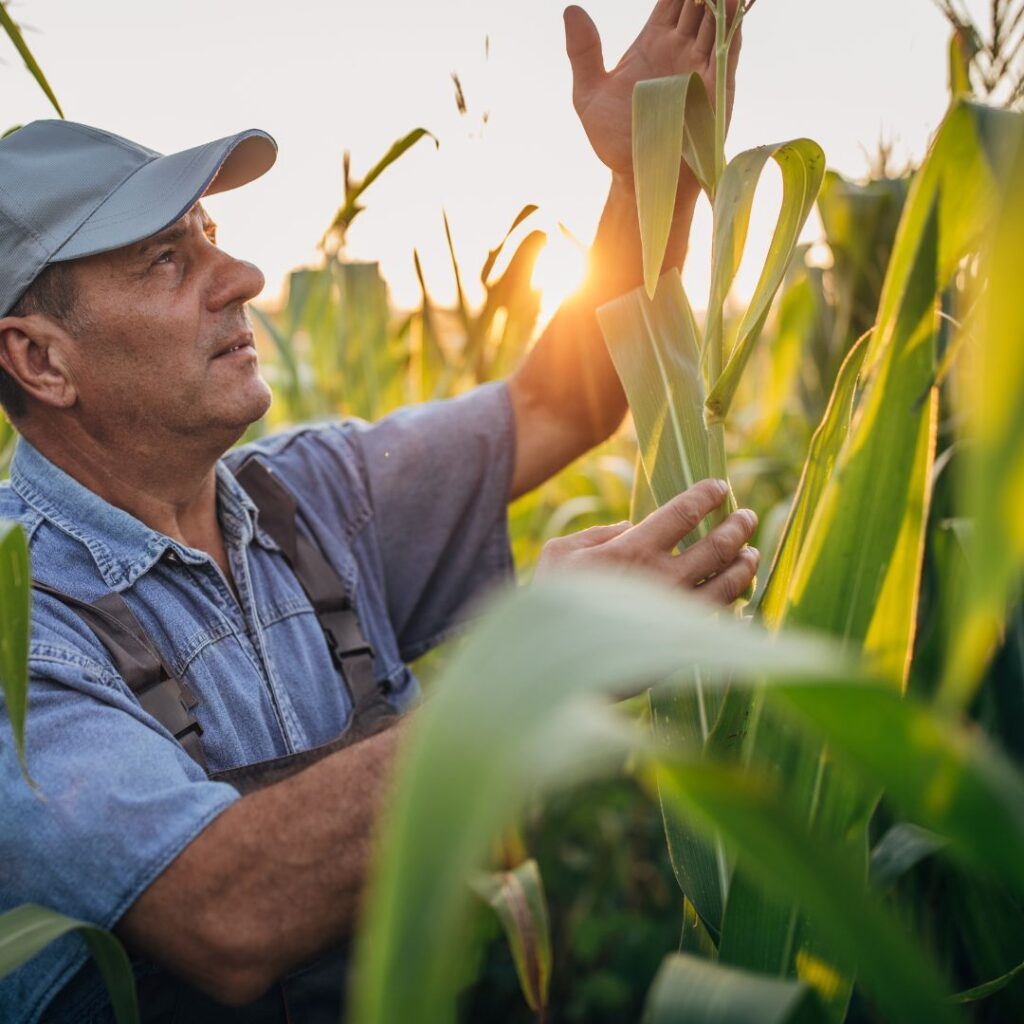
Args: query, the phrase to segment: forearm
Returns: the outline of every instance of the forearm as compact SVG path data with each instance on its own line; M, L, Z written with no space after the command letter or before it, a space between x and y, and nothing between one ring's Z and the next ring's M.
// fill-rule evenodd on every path
M399 729L392 729L330 756L290 779L238 800L183 851L135 903L116 930L130 947L154 959L215 997L233 1003L250 1001L278 977L340 941L353 927L363 891L382 796L389 780Z
M591 251L586 282L560 308L509 382L519 430L516 477L513 482L513 496L527 492L615 431L626 412L627 402L598 325L596 310L605 303L643 284L640 234L632 182L614 178ZM681 185L664 267L682 268L698 189L686 181Z

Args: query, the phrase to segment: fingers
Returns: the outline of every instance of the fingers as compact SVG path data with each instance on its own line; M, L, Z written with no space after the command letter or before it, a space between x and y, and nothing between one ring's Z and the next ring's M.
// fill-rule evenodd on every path
M648 516L622 538L638 550L670 553L681 540L694 530L703 519L722 504L728 492L728 487L722 480L703 480L674 498Z
M570 6L564 10L564 21L566 37L566 51L572 68L574 100L578 108L585 98L604 77L605 73L601 41L598 31L589 15L579 6Z
M551 539L543 545L536 567L535 578L539 579L571 569L594 568L604 568L615 564L615 558L608 555L609 548L602 546L620 536L631 528L631 522L622 522L614 525L595 527L564 536Z
M750 509L744 509L733 514L703 538L675 558L676 565L684 584L695 586L711 577L728 569L741 553L756 529L757 517Z
M631 528L633 524L627 520L619 523L605 526L597 526L583 530L571 535L572 539L581 547L590 547L605 543L621 535Z
M676 26L680 14L680 10L687 2L692 4L693 0L657 0L649 20L649 24L670 27Z
M710 5L715 0L706 0L701 9L703 17L696 35L695 46L698 55L705 60L709 59L715 47L717 22L715 13L710 9Z
M717 20L715 12L716 8L716 0L686 0L686 6L695 5L697 13L702 16L702 21L692 14L688 16L687 27L683 23L683 15L680 19L679 30L685 34L696 35L695 45L698 52L705 60L709 59L714 50L716 39ZM741 0L726 0L726 25L731 27L739 9ZM738 53L740 28L730 50L730 57L734 60L734 55ZM683 14L688 15L685 7Z
M707 599L727 605L732 603L744 594L753 582L760 560L759 552L753 548L745 548L729 567L702 585L696 592Z
M677 28L684 36L691 37L697 33L706 12L706 6L703 0L684 0L677 22Z

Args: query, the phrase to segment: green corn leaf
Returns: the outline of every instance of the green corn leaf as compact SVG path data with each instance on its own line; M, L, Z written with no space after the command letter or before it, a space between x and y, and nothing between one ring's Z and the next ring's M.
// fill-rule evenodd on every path
M64 113L54 93L40 67L25 42L20 30L7 11L4 3L0 2L0 25L6 33L22 58L29 72L43 91L59 116L64 119Z
M974 521L968 561L969 569L941 692L943 700L962 707L971 700L988 662L994 653L1006 618L1007 606L1019 582L1024 560L1024 533L1021 510L1024 506L1024 405L1020 398L1020 382L1024 377L1024 304L1015 268L1015 247L1024 228L1024 153L1016 161L988 260L989 286L983 301L982 324L978 335L984 342L972 347L966 385L970 399L968 469L963 475L962 508Z
M759 608L765 622L774 627L780 621L788 594L794 568L822 494L831 477L837 460L848 433L856 387L862 362L867 349L868 336L864 336L850 352L841 369L823 419L813 437L782 537L776 551Z
M850 432L814 511L791 572L787 595L773 596L772 613L782 623L823 630L839 637L848 649L865 652L878 672L898 686L905 680L914 635L924 534L931 491L937 397L933 387L936 300L939 288L965 252L961 246L976 242L978 227L959 223L981 217L989 201L988 192L969 175L955 186L965 205L952 207L939 194L949 168L974 167L977 179L991 178L973 120L954 111L945 123L907 201L884 288L877 328L869 340L862 373L867 382ZM816 831L845 839L851 850L859 848L866 871L865 829L873 798L833 764L829 753L814 740L800 741L770 713L751 730L750 759L780 774L789 801ZM829 961L836 951L829 933L814 929L795 909L766 898L741 870L734 879L723 928L722 957L751 969L794 971L802 954ZM833 1013L842 1014L849 988L833 1001ZM753 933L748 926L752 919L762 923Z
M886 602L887 617L873 634L891 678L903 680L915 622L917 586L934 448L934 419L938 402L929 385L934 364L936 221L931 217L922 236L915 240L914 277L898 314L900 331L892 331L883 369L868 386L854 428L819 501L792 575L782 621L829 631L854 647L863 646L878 612L886 580L912 577L910 586L894 596L898 608ZM881 333L889 327L881 322L867 349ZM847 582L842 588L833 584L838 578Z
M775 622L818 629L836 635L848 649L866 652L885 676L898 685L905 677L916 619L918 584L934 454L934 429L937 399L929 386L934 363L935 305L937 289L938 223L933 202L916 235L900 230L889 273L908 267L900 304L885 309L898 320L894 326L881 319L863 357L866 361L882 332L891 340L859 405L854 424L818 499L789 575L787 593L774 593L769 609ZM812 829L826 837L843 837L850 855L859 857L866 873L866 827L875 797L837 768L816 739L802 739L771 713L757 718L748 743L752 763L778 774L790 803ZM831 1001L832 1013L840 1020L848 1000L855 961L835 962L843 956L829 932L817 928L793 906L765 896L745 864L734 878L723 929L722 958L751 969L792 973L803 956L834 965L843 981ZM904 226L917 212L912 198L904 213Z
M692 906L704 926L717 938L722 926L722 912L727 890L728 870L723 853L716 841L707 839L704 833L683 815L672 813L662 804L663 817L670 862L687 905ZM699 758L707 746L710 734L720 715L723 697L720 687L705 684L699 671L694 671L685 685L667 685L653 688L650 695L651 718L654 735L664 749L692 752L692 756Z
M677 273L669 272L662 277L652 300L639 288L598 309L598 321L632 410L644 470L657 503L662 504L709 475L709 441L702 415L704 389L699 363L699 330ZM707 531L704 523L694 536L701 536Z
M333 287L332 292L337 298L327 311L324 334L317 340L325 347L322 358L333 363L339 407L343 400L346 412L373 420L401 401L404 366L391 355L388 345L390 312L386 286L377 264L329 260L326 269ZM332 342L334 351L325 348Z
M642 247L645 285L648 296L653 297L661 271L674 214L682 158L686 161L700 184L710 197L714 195L714 116L703 80L695 73L638 82L633 91L633 167Z
M643 1024L677 1024L684 1021L688 1024L824 1024L827 1018L813 990L801 982L782 980L715 964L693 956L674 954L663 961L647 999Z
M597 317L632 410L644 479L635 485L634 493L658 506L710 474L709 441L702 413L704 392L699 360L699 330L677 272L666 273L661 279L652 301L640 288L601 308ZM727 875L722 853L678 815L664 817L671 863L682 892L693 904L707 927L719 934ZM655 735L669 743L684 742L702 749L719 716L718 696L702 689L697 673L690 688L652 693L652 719ZM708 520L682 542L684 547L707 533ZM647 508L634 506L634 518Z
M924 860L948 845L948 840L932 832L906 822L902 822L891 827L872 849L869 868L869 877L872 887L881 891L889 889L902 877Z
M412 390L420 402L439 398L448 393L456 368L451 365L441 341L441 333L437 320L437 312L428 290L418 251L414 250L414 267L421 293L421 307L415 319L419 326L415 360L418 386Z
M479 875L471 881L472 888L495 912L507 937L522 990L530 1009L542 1014L548 1005L548 991L552 966L552 957L547 907L541 875L536 860L528 859L512 870Z
M693 905L688 898L684 896L683 901L683 924L680 939L679 952L697 957L705 961L717 959L717 949L714 941Z
M756 451L770 447L787 413L805 388L803 381L808 354L812 353L816 341L825 331L825 307L816 278L820 271L805 264L806 246L800 246L780 296L777 318L764 359L757 372L757 423L750 442Z
M770 697L811 725L814 736L826 736L833 754L867 781L885 788L887 796L909 820L948 840L948 853L989 873L995 872L1024 893L1024 777L981 735L885 685L873 686L836 685L827 691L798 687L775 688Z
M345 234L356 216L364 209L358 201L363 194L378 177L424 137L430 138L438 149L439 143L436 137L425 128L420 127L413 130L394 142L388 150L366 174L361 180L351 180L348 173L348 159L346 154L345 197L343 205L339 208L321 242L321 247L325 246L329 238L333 235L338 239L339 246L344 243Z
M852 344L871 329L875 322L886 271L909 186L909 178L876 179L863 184L850 181L833 172L827 172L818 198L818 209L832 261L828 276L831 298L832 321L810 347L823 393L829 393L841 363Z
M1013 981L1024 973L1024 963L1021 963L1000 977L986 983L958 993L950 997L950 1001L959 1004L966 1004L976 1002L995 994L1005 988Z
M134 977L129 960L122 946L112 934L100 928L65 916L41 906L26 904L0 915L0 979L34 957L54 941L69 933L77 933L83 938L105 982L114 1012L117 1024L137 1024L139 1018L136 1000Z
M762 148L741 153L726 167L715 198L714 251L707 340L708 351L722 342L722 310L743 255L754 193L768 159L774 159L782 172L783 194L782 205L766 260L754 294L739 326L728 361L718 377L715 366L710 379L712 385L706 403L709 422L725 419L742 374L767 319L773 300L783 281L798 243L800 234L817 198L825 172L825 158L820 146L808 138Z
M31 602L29 557L25 535L20 525L7 522L0 522L0 682L22 771L28 778L25 758L24 737L27 707L28 671L27 666L30 629L30 606Z
M658 506L643 466L641 455L638 450L635 460L631 491L629 516L631 521L635 523L639 522L652 512L656 510Z
M799 902L820 931L826 931L845 963L856 964L864 984L892 1020L955 1021L957 1017L943 999L943 980L897 923L868 893L855 859L846 848L802 828L799 818L766 781L716 766L666 763L657 769L657 784L664 800L688 813L696 813L739 851L746 870L766 889L785 902ZM798 977L828 999L846 983L833 966L802 951L796 956Z
M534 204L528 204L522 208L513 221L501 242L493 249L489 251L480 273L480 280L484 287L488 284L491 272L505 245L518 226L540 208Z
M769 638L756 628L719 620L703 603L628 577L585 576L545 583L506 597L481 621L433 688L431 700L418 712L400 758L399 775L358 949L358 978L353 990L352 1018L368 1024L419 1019L441 1022L451 1019L452 991L458 979L456 948L464 925L468 892L464 883L479 866L491 842L529 797L617 765L639 737L594 696L621 692L629 683L640 687L693 665L718 683L728 671L747 678L765 673L787 677L829 676L842 668L833 651L787 637Z
M962 100L950 110L939 130L922 167L913 180L900 223L881 298L876 330L865 363L865 370L873 373L884 352L891 346L895 332L905 329L898 314L908 299L908 293L921 288L915 269L921 239L926 233L929 219L937 219L937 258L935 262L935 295L948 284L958 264L967 253L977 250L994 222L999 203L999 182L1004 181L1021 134L1021 115Z
M862 373L868 378L854 430L821 499L793 575L784 621L829 631L852 644L863 645L882 671L896 679L904 678L912 642L917 603L917 580L930 490L937 397L931 386L934 369L935 307L938 292L992 218L994 192L987 136L1003 129L1019 130L1019 118L963 103L948 115L908 197L882 296L877 327L870 339ZM848 586L834 587L834 579L848 580Z
M973 95L973 90L970 81L970 72L972 63L978 52L979 46L967 30L958 26L953 32L950 41L948 54L949 70L949 86L951 98L955 101L966 95Z

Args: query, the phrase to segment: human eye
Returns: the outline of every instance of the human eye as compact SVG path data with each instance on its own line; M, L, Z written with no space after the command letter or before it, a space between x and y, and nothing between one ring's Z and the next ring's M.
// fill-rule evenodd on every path
M157 255L153 261L153 266L170 263L175 254L175 250L170 248L162 251Z

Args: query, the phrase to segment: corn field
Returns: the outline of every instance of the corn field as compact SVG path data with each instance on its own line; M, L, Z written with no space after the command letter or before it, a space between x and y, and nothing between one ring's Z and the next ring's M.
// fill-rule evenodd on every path
M1024 1019L1024 537L1024 295L1016 277L1024 225L1023 3L992 0L989 22L976 22L962 4L940 0L951 26L948 109L917 169L854 182L831 170L818 143L798 136L731 156L726 149L724 108L695 75L641 82L633 96L633 148L646 283L599 310L599 322L630 404L631 421L616 437L509 510L514 549L524 583L545 540L589 525L639 517L709 475L729 481L732 504L758 509L763 563L755 592L722 614L642 579L591 577L534 583L494 599L462 642L427 657L428 694L405 743L356 950L349 1016L362 1024L480 1019L678 1022L998 1022ZM359 179L346 160L344 197L321 242L322 265L294 272L280 307L252 309L275 406L245 439L287 424L341 415L375 418L402 404L444 398L510 372L535 338L541 301L530 280L544 240L526 205L479 269L483 304L467 302L456 225L441 217L457 299L453 309L438 304L416 253L421 300L412 312L392 309L378 265L348 260L345 234L375 180L430 133L412 130ZM585 844L595 821L616 821L657 840L642 884L663 895L658 925L624 991L585 989L593 961L573 946L566 907L584 915L562 870L557 838L583 807ZM107 981L119 1022L137 1020L129 961L113 935L34 906L0 917L0 977L69 929L80 930ZM20 528L0 532L0 681L19 752L26 732L29 555ZM682 159L697 178L714 215L710 295L688 296L677 271L660 276ZM759 181L773 163L784 185L771 244L749 302L732 295ZM717 11L720 99L731 38L724 0L708 0ZM800 243L815 208L823 229L818 246ZM605 884L640 876L630 859ZM9 458L14 431L1 425L0 450ZM0 25L25 46L0 4Z

